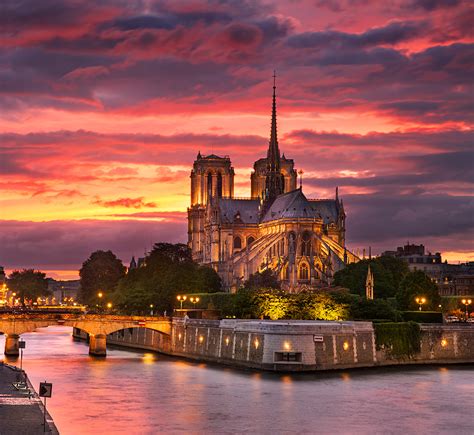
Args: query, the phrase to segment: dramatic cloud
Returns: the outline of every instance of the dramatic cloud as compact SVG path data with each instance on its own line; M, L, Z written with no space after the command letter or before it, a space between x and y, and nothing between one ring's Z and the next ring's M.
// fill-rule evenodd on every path
M281 150L304 171L304 190L311 197L331 197L337 184L346 204L349 244L356 246L373 245L375 250L389 249L409 238L437 250L457 253L459 259L470 258L467 234L472 233L473 147L474 38L470 0L395 0L387 3L373 0L187 1L102 0L95 2L76 0L7 0L2 3L0 51L0 221L0 265L76 269L93 248L115 249L125 261L159 239L186 240L185 214L189 201L189 171L198 152L231 156L236 175L236 195L247 196L252 163L265 154L268 141L273 69L277 71L278 127Z

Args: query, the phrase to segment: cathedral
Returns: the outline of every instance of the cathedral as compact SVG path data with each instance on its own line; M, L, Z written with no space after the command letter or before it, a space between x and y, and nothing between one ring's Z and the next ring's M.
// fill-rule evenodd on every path
M357 257L345 248L345 215L343 202L338 196L337 187L334 199L308 199L303 192L301 183L297 186L297 173L293 161L280 154L277 132L276 103L276 87L274 81L270 138L266 157L255 161L251 176L251 198L234 197L234 171L229 156L203 155L199 152L191 170L191 204L188 210L188 243L194 259L201 264L213 267L221 277L224 287L229 291L236 291L251 274L270 269L277 275L283 289L293 292L330 285L333 274L347 263L358 261Z

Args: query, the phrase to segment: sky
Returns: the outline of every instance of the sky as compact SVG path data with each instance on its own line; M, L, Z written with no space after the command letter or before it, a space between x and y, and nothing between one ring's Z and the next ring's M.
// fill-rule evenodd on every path
M474 8L470 0L282 0L274 1L220 0L170 1L135 0L3 0L0 16L0 262L6 269L37 268L56 278L74 279L81 265L95 249L110 249L127 264L132 255L141 256L157 241L186 242L186 209L190 201L189 173L197 153L230 155L236 174L236 196L249 196L252 162L265 155L269 137L273 70L277 75L278 130L280 150L304 171L303 189L308 198L332 198L337 185L347 213L347 245L353 252L371 246L374 254L409 243L423 243L430 252L440 251L450 262L474 260L473 140Z

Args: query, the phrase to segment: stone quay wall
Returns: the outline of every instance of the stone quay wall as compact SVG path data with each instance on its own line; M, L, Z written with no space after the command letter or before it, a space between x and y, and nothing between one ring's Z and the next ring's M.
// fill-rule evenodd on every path
M376 350L374 329L371 322L280 321L238 320L189 320L185 322L180 318L175 318L172 323L171 336L145 328L132 328L116 332L107 336L107 343L133 348L150 350L181 357L202 361L214 362L233 366L254 368L275 371L311 371L408 364L457 363L474 363L474 327L467 326L435 325L421 325L421 352L409 357L395 357L390 354L390 350ZM76 329L73 335L85 338L85 334Z

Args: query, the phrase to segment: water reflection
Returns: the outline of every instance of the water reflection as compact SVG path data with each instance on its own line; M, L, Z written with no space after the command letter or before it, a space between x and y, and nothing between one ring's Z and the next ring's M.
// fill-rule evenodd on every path
M120 349L109 349L107 359L90 358L86 343L72 341L70 328L51 327L23 336L27 343L23 363L36 387L40 381L47 380L54 383L53 397L49 402L50 411L62 434L110 434L202 433L234 434L243 432L270 434L287 432L302 433L347 433L356 434L380 432L397 433L471 433L473 424L472 409L474 393L474 372L472 367L381 369L346 372L282 375L264 372L244 371L175 359L149 352L133 352ZM4 346L4 338L0 336L0 346Z

